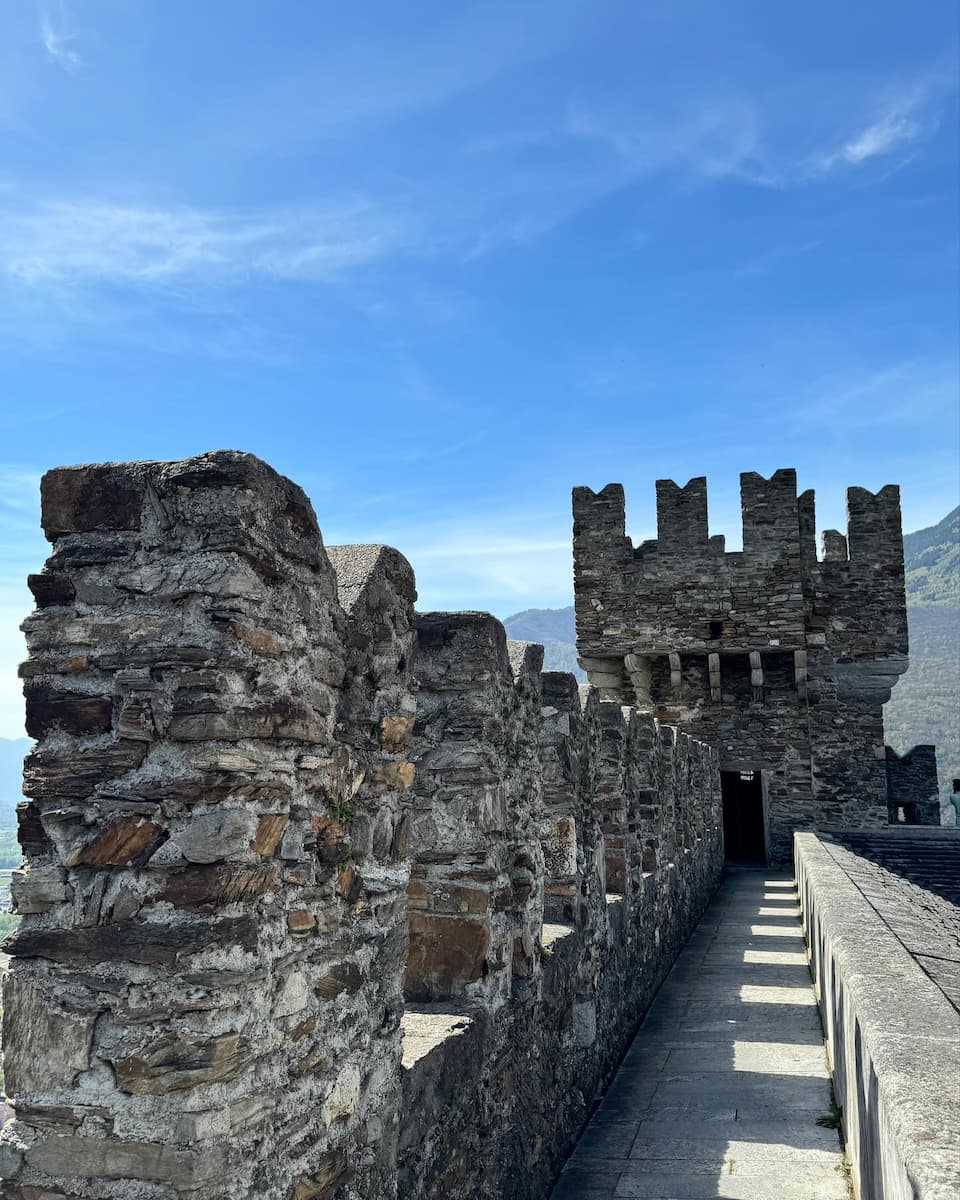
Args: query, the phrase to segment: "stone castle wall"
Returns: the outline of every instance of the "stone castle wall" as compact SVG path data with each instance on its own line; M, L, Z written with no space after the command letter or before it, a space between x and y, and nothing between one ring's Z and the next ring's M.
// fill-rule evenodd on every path
M789 860L793 830L816 826L875 827L887 822L887 774L881 709L908 660L902 541L898 489L889 485L876 494L854 487L847 492L848 533L825 530L821 557L816 553L814 497L810 490L798 496L794 470L779 470L768 480L752 472L742 475L743 550L726 553L723 538L708 535L706 479L696 478L681 488L669 480L657 481L658 538L634 548L626 534L623 487L612 483L599 492L577 487L573 494L577 648L589 678L605 699L631 703L719 748L722 769L763 771L768 855L775 861Z
M890 746L886 746L886 767L890 824L940 825L940 803L936 751L934 745L918 745L900 756Z
M25 623L30 655L23 668L28 728L38 745L27 761L19 834L26 861L11 888L22 924L4 948L13 956L4 984L4 1065L16 1116L0 1137L0 1174L10 1200L373 1200L542 1196L650 999L715 887L723 862L717 751L560 673L543 673L541 648L507 641L500 623L483 613L416 613L413 569L390 547L325 547L305 494L252 456L222 451L175 463L110 464L53 471L43 479L43 524L53 552L31 585L38 607Z

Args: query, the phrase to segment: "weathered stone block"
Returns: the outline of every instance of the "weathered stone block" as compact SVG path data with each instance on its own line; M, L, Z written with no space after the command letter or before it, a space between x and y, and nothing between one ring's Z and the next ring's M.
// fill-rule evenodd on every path
M228 858L249 848L256 827L253 815L245 809L230 808L195 815L185 828L173 836L172 840L189 862L208 864Z
M274 854L282 838L289 820L288 814L272 813L260 817L254 837L251 843L251 848L257 853L264 856L270 856Z
M114 1062L117 1084L121 1091L138 1095L159 1095L191 1088L203 1084L227 1081L234 1078L250 1060L250 1054L237 1033L230 1033L206 1040L189 1039L176 1034L165 1037L145 1049L140 1055L127 1057Z
M95 531L134 530L139 528L143 501L143 482L139 464L104 464L57 469L47 472L41 480L41 522L47 538L51 541L66 534Z
M114 1138L71 1137L48 1137L40 1139L26 1151L27 1166L51 1175L72 1178L130 1179L164 1183L179 1191L187 1191L222 1177L222 1155L215 1146L206 1148L202 1154L191 1151L176 1150L156 1142L125 1141Z
M36 799L82 799L91 794L98 785L118 778L140 766L146 756L147 748L142 742L119 741L114 743L91 748L69 751L38 749L27 756L24 769L24 793Z
M74 585L69 575L54 571L45 571L40 574L28 575L28 586L34 597L39 608L44 608L69 604L73 602L76 592Z
M264 895L275 884L276 868L273 864L259 865L230 864L218 866L208 865L193 867L172 871L158 897L182 909L203 910L230 904L253 901Z
M58 867L34 865L14 871L11 876L10 887L13 909L20 915L32 914L45 912L68 898L66 871Z
M486 957L490 947L490 928L488 922L424 912L411 912L409 920L410 943L406 977L406 992L413 999L429 999L460 994L467 985L481 978L488 967Z
M3 1036L5 1083L10 1094L35 1091L50 1091L73 1086L76 1074L89 1068L91 1041L97 1014L73 1012L58 1005L51 996L52 980L42 989L25 976L12 971L5 976L3 986Z
M109 732L112 724L113 702L111 697L64 691L45 685L29 684L24 689L26 708L26 731L30 737L40 739L56 728L75 735L96 735Z
M172 965L180 959L212 946L234 946L247 951L254 951L258 945L257 922L251 915L185 924L165 924L143 921L128 921L96 928L37 929L23 925L1 945L5 953L20 958L39 957L74 965L123 959L143 965Z

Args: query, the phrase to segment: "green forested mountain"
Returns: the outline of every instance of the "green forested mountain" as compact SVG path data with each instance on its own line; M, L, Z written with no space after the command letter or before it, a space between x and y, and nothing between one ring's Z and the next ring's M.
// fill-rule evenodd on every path
M960 505L936 525L904 536L904 552L908 606L925 607L950 605L960 607Z

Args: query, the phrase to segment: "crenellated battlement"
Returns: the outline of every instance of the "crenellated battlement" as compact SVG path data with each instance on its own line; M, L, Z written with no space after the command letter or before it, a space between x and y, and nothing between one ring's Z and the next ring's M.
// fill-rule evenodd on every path
M703 554L709 551L707 504L707 479L701 476L690 479L686 485L679 487L673 480L663 479L656 481L656 498L658 535L657 544L659 554Z
M658 537L635 549L626 532L623 487L611 483L597 493L586 487L574 489L574 546L578 639L582 656L597 661L633 654L668 649L722 653L779 648L807 650L809 632L817 649L829 646L821 631L830 629L837 658L889 657L906 654L905 602L898 488L888 485L875 494L859 487L847 490L849 533L826 530L818 558L815 495L811 488L798 495L795 469L781 468L768 478L752 471L741 474L743 550L726 552L723 535L709 535L706 478L697 476L681 487L671 480L656 480ZM657 613L673 610L661 633ZM863 586L871 588L865 603Z
M850 561L872 568L887 564L902 565L903 549L899 487L889 483L875 493L860 487L849 487L846 496L848 554Z
M796 470L790 468L778 469L768 480L754 471L742 473L740 477L743 548L744 555L751 555L762 561L799 556L799 525Z
M743 549L727 553L722 538L709 536L707 479L695 476L682 487L672 480L656 480L658 537L634 549L625 532L624 490L618 485L574 491L575 600L579 661L604 699L625 701L724 747L729 763L778 762L769 785L805 817L824 807L829 790L834 813L846 821L857 798L879 823L886 815L881 707L907 663L907 637L899 490L891 484L874 493L855 486L847 491L848 532L824 531L822 555L817 555L816 500L810 488L798 495L796 470L781 467L768 478L751 471L740 475ZM797 819L785 811L768 822L770 852L789 855L789 832ZM847 751L854 740L863 748L868 766L854 766Z

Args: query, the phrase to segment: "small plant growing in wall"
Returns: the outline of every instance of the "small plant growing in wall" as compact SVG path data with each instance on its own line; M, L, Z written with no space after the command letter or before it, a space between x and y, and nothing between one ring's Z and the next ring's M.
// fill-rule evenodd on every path
M816 1119L816 1125L821 1127L839 1131L842 1129L842 1117L843 1113L842 1106L838 1106L834 1097L831 1097L831 1107L830 1112L821 1116Z
M354 819L356 815L356 809L347 799L338 799L332 803L331 808L335 819L342 826L347 827Z

